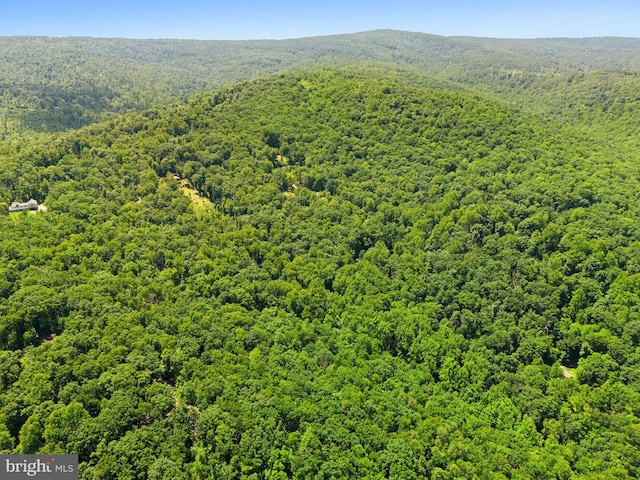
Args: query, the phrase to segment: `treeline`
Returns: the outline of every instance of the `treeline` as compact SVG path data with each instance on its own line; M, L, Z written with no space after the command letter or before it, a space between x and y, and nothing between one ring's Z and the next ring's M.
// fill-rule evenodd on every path
M82 479L487 478L637 478L640 474L639 364L640 193L638 153L623 142L608 145L564 123L540 120L480 97L438 88L439 83L406 71L345 68L287 74L264 78L53 137L4 147L0 164L0 197L5 204L32 197L45 202L48 212L0 215L0 448L1 452L80 454Z
M424 72L487 92L495 92L521 103L522 88L533 87L525 102L547 107L545 111L571 103L572 99L563 96L562 84L554 86L560 91L540 97L537 92L546 92L559 75L612 70L637 70L640 66L638 39L587 39L507 40L436 36L415 33L380 30L364 33L279 41L242 41L131 40L121 39L21 37L0 37L0 140L25 131L63 131L106 119L111 114L143 109L266 74L324 65L382 62L404 67L412 66ZM637 96L637 81L633 94Z

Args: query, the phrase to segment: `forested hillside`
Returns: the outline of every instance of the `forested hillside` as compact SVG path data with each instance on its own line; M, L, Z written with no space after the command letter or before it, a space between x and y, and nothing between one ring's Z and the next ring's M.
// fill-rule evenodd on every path
M432 478L556 479L638 478L640 474L640 162L632 143L570 121L530 115L526 108L450 88L413 70L352 67L301 71L262 78L69 132L0 145L0 452L80 454L82 479L209 479ZM6 214L9 203L33 198L46 204L47 212ZM622 114L611 119L610 130L622 124Z
M627 100L638 102L637 77L630 92L625 77L609 76L606 83L597 72L639 71L640 67L640 40L619 38L516 40L461 37L443 37L418 33L379 30L355 34L274 41L211 41L22 37L0 37L0 140L23 130L38 131L60 131L89 124L113 114L142 109L266 74L312 67L368 62L412 66L428 74L476 89L484 94L493 93L538 112L554 112L571 105L574 111L593 107L606 108L610 106L605 96L615 91L625 90Z

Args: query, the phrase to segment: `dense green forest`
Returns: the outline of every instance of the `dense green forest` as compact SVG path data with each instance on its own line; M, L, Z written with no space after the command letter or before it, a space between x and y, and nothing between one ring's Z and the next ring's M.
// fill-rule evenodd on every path
M579 114L594 107L609 108L611 98L637 101L636 90L627 98L628 73L640 70L640 39L622 38L558 39L521 40L439 36L388 30L378 30L364 33L287 40L239 41L141 40L92 38L0 37L0 139L25 130L40 131L60 131L85 125L108 118L110 114L138 110L267 74L321 66L347 65L355 62L386 63L417 68L438 78L478 89L483 93L498 92L499 98L540 111L559 111L568 108Z
M640 162L637 135L640 88L635 56L622 55L636 40L510 41L417 37L466 50L464 62L427 74L423 62L381 62L353 43L367 64L324 67L323 60L294 71L269 75L220 87L167 105L136 109L192 92L167 81L162 95L153 83L132 83L130 92L145 92L116 116L125 87L101 76L100 57L87 54L86 81L111 85L115 94L77 118L79 123L109 117L76 130L45 122L45 131L64 127L64 133L34 133L20 120L0 145L0 453L78 453L81 479L190 480L203 479L620 479L640 477ZM487 61L502 55L528 59L530 66L495 76ZM393 31L320 39L324 43L366 38L371 45L402 36ZM9 204L35 198L47 211L8 213ZM180 69L158 57L157 78L180 78ZM596 54L572 54L586 44L602 46ZM149 51L140 50L140 76L149 67ZM46 100L34 113L58 118ZM27 87L12 98L36 98ZM112 39L115 50L134 43ZM179 42L167 41L167 58ZM456 60L447 53L441 65Z

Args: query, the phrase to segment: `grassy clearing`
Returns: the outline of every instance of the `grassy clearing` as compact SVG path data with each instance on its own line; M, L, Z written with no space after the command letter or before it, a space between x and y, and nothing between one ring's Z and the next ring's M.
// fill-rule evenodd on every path
M213 209L213 203L209 200L199 195L198 191L189 184L182 184L179 189L187 196L188 196L192 203L196 212L201 211L207 211Z
M564 377L567 378L577 378L577 369L575 368L570 368L562 365L560 368Z

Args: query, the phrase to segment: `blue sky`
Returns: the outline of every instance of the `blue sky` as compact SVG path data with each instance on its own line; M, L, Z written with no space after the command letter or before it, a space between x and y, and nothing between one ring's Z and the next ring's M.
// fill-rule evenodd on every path
M498 0L398 0L394 1L330 0L311 2L303 0L274 0L269 2L254 0L205 1L201 0L0 0L0 36L17 35L78 36L144 38L244 39L289 38L355 32L383 28L447 35L462 35L521 38L611 36L640 37L640 0L556 0L514 1Z

